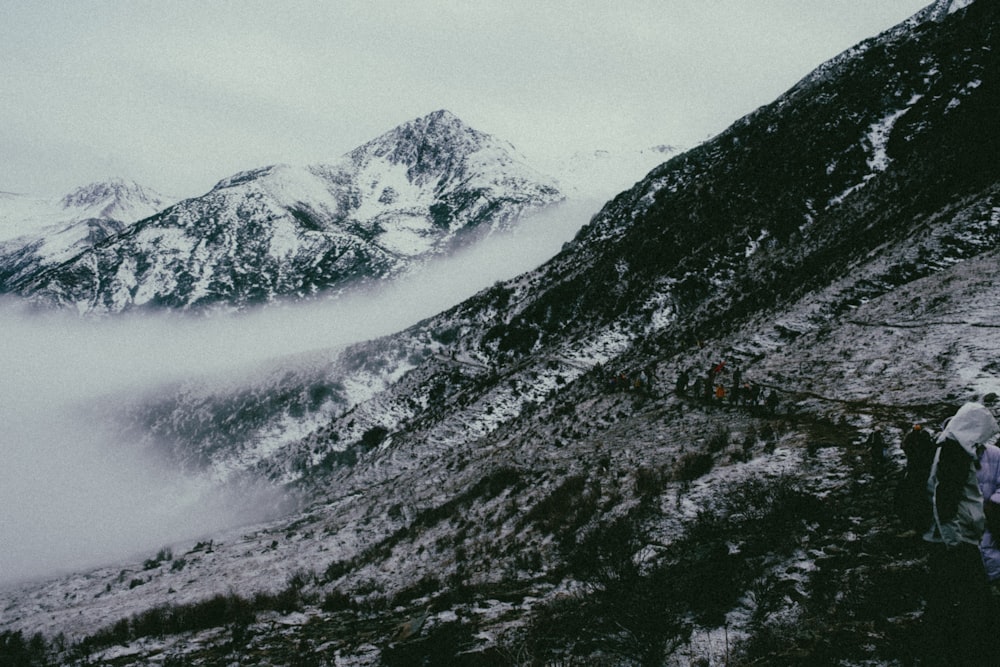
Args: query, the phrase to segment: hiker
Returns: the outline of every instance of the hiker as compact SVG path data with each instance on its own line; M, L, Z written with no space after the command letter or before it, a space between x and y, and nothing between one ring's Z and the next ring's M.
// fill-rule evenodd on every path
M699 377L694 380L692 387L692 396L697 397L704 397L706 393L704 389L704 380Z
M739 384L733 383L730 391L729 392L729 399L731 404L735 405L739 405L741 393L741 387Z
M901 447L906 457L906 466L904 478L900 486L900 514L908 529L920 533L931 523L931 508L927 498L926 489L931 467L936 450L936 444L928 429L919 423L914 425L902 440Z
M715 391L715 396L716 400L720 402L724 401L726 395L726 391L724 385L720 383L716 386Z
M930 586L924 618L929 664L995 665L992 648L996 637L985 568L980 550L985 521L982 495L977 477L978 449L1000 434L1000 428L990 412L979 403L966 403L958 411L938 438L927 487L932 508L932 521L923 538L929 545Z
M648 377L645 370L640 370L639 374L635 381L635 389L645 391L648 385Z
M873 471L881 471L886 461L886 443L882 432L881 427L876 427L868 436L865 443L870 453L870 462Z
M681 396L685 395L690 381L689 371L686 368L679 373L675 386L675 392Z
M765 407L768 414L772 416L775 414L779 401L776 390L771 389L765 400Z

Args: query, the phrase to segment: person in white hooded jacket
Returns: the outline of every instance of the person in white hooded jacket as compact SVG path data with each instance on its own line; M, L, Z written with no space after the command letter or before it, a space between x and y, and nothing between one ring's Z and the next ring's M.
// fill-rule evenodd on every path
M967 403L960 408L947 424L940 435L928 482L933 520L923 539L930 544L929 562L931 581L925 617L930 650L939 655L934 657L956 662L940 663L971 665L994 664L995 625L981 546L985 530L984 500L977 474L983 469L979 457L1000 432L1000 428L989 410L977 403Z
M928 542L944 544L949 547L955 547L962 543L979 545L985 529L985 516L983 508L983 497L977 476L978 448L994 440L1000 431L995 419L985 407L977 403L965 403L949 421L937 439L938 448L933 461L928 482L928 491L932 500L933 523L923 537Z

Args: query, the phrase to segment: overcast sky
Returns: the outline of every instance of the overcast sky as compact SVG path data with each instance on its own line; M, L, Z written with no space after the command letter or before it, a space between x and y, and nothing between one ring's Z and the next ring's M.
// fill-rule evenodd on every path
M912 15L931 0L500 0L484 2L449 0L114 1L0 0L0 190L49 195L110 176L128 176L171 196L194 196L235 172L278 162L305 164L332 159L403 122L444 107L472 126L511 142L528 157L595 149L638 148L664 143L691 146L720 131L742 115L774 99L824 60Z

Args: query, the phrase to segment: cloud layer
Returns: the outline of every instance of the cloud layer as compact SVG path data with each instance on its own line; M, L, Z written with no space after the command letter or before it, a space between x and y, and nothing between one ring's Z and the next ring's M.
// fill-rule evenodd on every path
M161 547L179 539L198 537L224 527L259 519L274 512L281 500L272 489L242 489L236 492L219 489L209 480L185 476L143 455L117 437L92 409L93 404L127 392L148 391L168 382L196 375L240 373L280 356L333 347L392 333L456 304L481 289L540 265L570 239L596 209L593 202L554 207L525 221L515 232L498 236L423 269L387 288L331 301L271 307L237 315L200 316L154 315L85 320L66 313L28 314L18 302L0 302L0 313L4 342L0 354L4 380L0 385L0 457L0 583L136 555L149 558Z

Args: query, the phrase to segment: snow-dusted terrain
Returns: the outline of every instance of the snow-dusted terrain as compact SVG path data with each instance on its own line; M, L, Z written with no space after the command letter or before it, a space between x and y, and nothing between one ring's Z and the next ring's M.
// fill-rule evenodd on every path
M1000 140L994 120L1000 86L1000 8L994 2L946 0L822 66L787 93L702 145L671 158L604 206L553 258L394 334L274 360L249 375L187 377L156 392L106 394L97 413L142 447L187 470L282 488L292 506L283 517L149 547L145 555L97 569L7 587L0 595L0 632L42 633L35 653L73 664L276 664L397 665L424 664L913 664L934 628L923 627L927 553L903 528L892 501L904 465L899 438L916 422L933 429L967 400L997 406L1000 286ZM709 398L705 379L733 390L737 368L742 380L776 398L771 405ZM876 425L887 433L890 460L880 466L861 443ZM687 369L695 383L675 392L674 382Z

